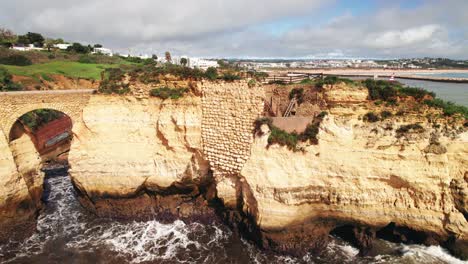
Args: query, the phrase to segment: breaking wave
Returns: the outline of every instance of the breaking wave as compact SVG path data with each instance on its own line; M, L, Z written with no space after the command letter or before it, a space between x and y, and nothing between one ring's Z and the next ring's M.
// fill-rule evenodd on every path
M46 178L44 199L46 206L38 219L37 230L31 237L23 241L10 241L5 244L0 244L0 263L68 263L72 262L89 263L205 263L343 263L466 263L448 254L443 248L434 246L402 245L379 241L385 250L375 256L362 258L358 256L358 250L340 239L333 237L326 250L319 255L308 254L302 258L297 258L260 251L257 247L242 239L223 225L206 225L198 223L187 224L181 221L176 221L170 224L164 224L154 220L138 222L125 222L97 218L82 208L76 198L76 194L68 175Z

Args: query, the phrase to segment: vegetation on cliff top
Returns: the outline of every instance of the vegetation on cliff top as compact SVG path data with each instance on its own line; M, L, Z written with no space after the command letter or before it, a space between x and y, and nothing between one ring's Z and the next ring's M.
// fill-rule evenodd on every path
M6 70L0 67L0 91L17 91L22 90L23 87L19 84L18 83L14 83L12 79L12 75Z
M39 110L32 111L25 114L19 118L20 122L26 126L33 132L34 132L39 128L44 125L52 121L60 118L64 116L64 114L58 111L49 109L37 109Z
M167 87L161 87L163 88L158 88L150 90L150 95L156 97L163 99L164 100L171 98L170 99L176 100L180 98L186 93L190 90L187 88L176 88L172 89Z
M314 118L314 119L306 128L302 133L293 132L289 133L273 125L272 119L268 118L260 118L255 121L255 133L261 133L261 125L267 125L270 130L270 134L268 138L268 147L274 144L277 144L281 146L285 146L289 149L293 151L298 151L302 150L296 146L300 142L308 142L311 144L318 144L318 140L317 136L319 132L320 123L327 114L327 112L322 112Z
M98 64L61 61L55 61L48 63L40 64L36 64L28 66L13 66L7 65L3 66L8 72L15 75L26 76L35 78L42 75L53 75L55 74L73 78L79 78L95 80L99 80L101 76L101 72L107 68L112 68L119 67L119 65L111 64Z
M369 100L376 100L376 105L380 102L387 102L387 105L392 105L396 104L398 97L412 97L417 102L436 108L441 108L445 116L452 116L456 114L460 114L466 119L468 119L468 107L457 105L451 102L447 102L443 100L436 98L436 94L421 88L413 87L405 87L397 82L392 82L381 80L376 80L368 79L363 82L369 92Z

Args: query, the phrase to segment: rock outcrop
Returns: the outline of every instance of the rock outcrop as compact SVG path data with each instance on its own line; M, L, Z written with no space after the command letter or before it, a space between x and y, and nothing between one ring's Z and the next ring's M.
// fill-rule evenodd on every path
M199 188L205 184L209 176L208 164L201 152L201 99L197 97L188 97L175 101L165 101L155 98L139 101L132 97L106 96L94 96L83 110L82 121L73 127L75 135L69 155L71 167L70 174L74 183L81 193L83 202L92 210L100 215L126 217L140 216L145 217L157 211L157 198L171 194L186 194L199 195ZM138 202L129 202L136 199Z
M342 225L369 226L378 229L392 223L433 234L439 242L446 241L451 235L463 240L468 240L468 223L464 216L466 196L466 180L464 176L468 169L468 152L467 131L455 139L441 138L440 142L447 148L446 154L434 154L423 151L429 143L428 132L411 142L400 142L395 133L377 125L369 125L355 119L328 116L321 125L318 145L304 146L305 152L292 152L285 147L271 146L267 149L268 133L256 139L252 149L252 154L242 170L240 175L250 187L256 200L256 206L258 210L257 223L265 232L267 237L273 236L272 241L283 234L289 238L293 232L299 232L297 236L306 229L320 230L314 234L324 239L331 230ZM287 241L290 248L295 248L306 242L299 239Z
M0 227L0 241L10 238L11 231L18 229L22 231L32 230L35 227L33 221L37 212L41 205L40 200L42 194L43 174L40 170L40 162L39 157L30 138L25 133L9 145L4 134L0 131Z

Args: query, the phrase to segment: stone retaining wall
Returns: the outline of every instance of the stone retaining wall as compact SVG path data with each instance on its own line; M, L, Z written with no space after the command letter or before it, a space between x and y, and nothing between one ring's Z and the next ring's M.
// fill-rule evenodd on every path
M234 174L239 173L243 165L250 155L251 144L253 143L253 125L255 120L261 115L264 105L264 91L259 87L249 88L246 82L240 82L238 83L228 83L210 84L202 87L202 109L203 113L202 126L202 130L203 150L215 174L221 173Z

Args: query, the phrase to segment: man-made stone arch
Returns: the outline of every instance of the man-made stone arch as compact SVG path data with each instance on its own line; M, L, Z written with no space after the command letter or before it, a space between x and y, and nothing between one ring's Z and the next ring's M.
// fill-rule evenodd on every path
M93 90L68 90L64 91L42 91L20 92L14 92L0 93L0 129L2 129L9 142L9 132L16 121L23 115L31 111L39 109L50 109L62 112L70 117L73 123L77 122L80 118L82 110L88 102Z

